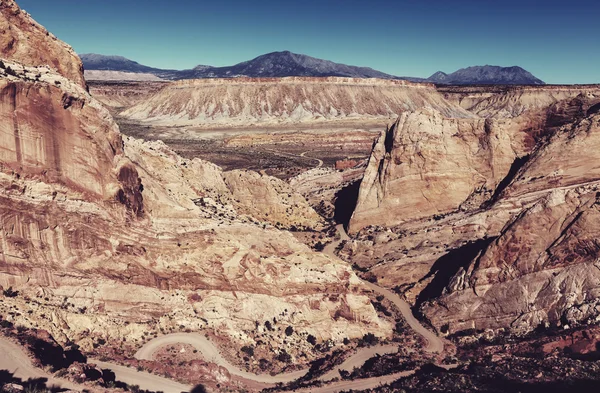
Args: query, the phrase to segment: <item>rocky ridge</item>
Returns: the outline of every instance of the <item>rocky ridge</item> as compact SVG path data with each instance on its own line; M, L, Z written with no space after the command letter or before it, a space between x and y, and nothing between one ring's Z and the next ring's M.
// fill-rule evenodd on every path
M560 86L497 86L459 87L455 86L451 87L438 86L438 91L443 94L446 99L479 116L486 118L511 118L520 116L524 114L531 116L540 111L544 114L547 109L562 101L573 99L582 94L591 98L600 94L600 86L596 85L568 86Z
M81 61L70 46L59 40L34 20L25 11L21 10L14 0L2 0L0 6L0 58L8 59L31 66L46 66L73 81L81 86L85 86L85 81L83 75L83 66Z
M486 66L476 66L460 69L450 74L439 71L429 77L426 81L435 83L451 85L544 85L545 83L531 74L531 73L518 66L506 67L484 65Z
M36 67L5 59L0 74L0 115L2 127L0 215L0 286L7 291L0 306L0 313L15 324L49 331L61 344L71 340L89 352L99 345L135 345L151 334L189 329L216 331L224 342L238 346L255 344L260 335L276 354L283 350L298 361L300 353L310 359L313 348L304 338L309 335L340 346L345 338L360 337L369 332L381 336L391 335L392 325L379 317L365 294L365 287L345 263L312 250L295 239L290 233L273 228L295 225L317 228L322 221L303 199L279 180L243 171L224 173L219 167L201 160L183 160L161 143L147 143L123 137L108 111L82 87L82 74L73 81L46 67ZM293 325L298 334L292 339L263 323L276 320L284 326ZM56 59L71 58L67 48ZM39 42L33 32L30 42Z
M435 328L444 333L477 333L488 329L527 332L540 327L595 323L600 313L597 303L598 280L595 265L597 258L595 208L600 177L596 165L596 140L599 134L598 92L584 86L572 97L578 89L548 89L567 95L563 100L547 97L553 104L546 106L540 101L518 116L471 119L448 119L436 113L422 111L404 114L376 143L360 189L357 206L349 225L357 238L345 246L341 253L359 268L377 277L382 284L395 287L413 301ZM524 89L516 88L505 93L509 96ZM502 95L489 100L507 102Z
M271 125L328 123L346 121L358 123L374 120L387 122L402 112L427 107L434 108L449 117L474 117L469 112L445 100L435 89L434 85L375 79L290 77L273 79L268 78L256 79L210 79L173 82L159 92L121 113L124 118L152 125L173 126L219 127L223 128L235 126L249 127Z

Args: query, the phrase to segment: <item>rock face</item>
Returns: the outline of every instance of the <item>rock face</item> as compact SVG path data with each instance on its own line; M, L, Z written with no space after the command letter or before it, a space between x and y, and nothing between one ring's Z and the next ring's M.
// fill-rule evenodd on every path
M437 72L427 79L428 82L455 85L473 85L477 84L488 85L541 85L546 84L534 76L529 72L518 66L508 67L504 67L485 65L487 66L474 66L461 69L451 74L447 74L441 71Z
M30 68L6 61L0 68L0 112L3 148L0 153L4 172L16 175L22 180L51 184L58 184L90 201L120 201L130 203L132 208L143 210L139 191L134 189L137 182L136 172L123 159L122 141L117 127L104 107L92 100L81 86L43 67ZM134 201L140 199L139 204Z
M349 225L350 232L356 232L368 225L394 226L403 222L449 213L466 204L479 205L490 198L500 182L508 173L514 160L525 155L524 146L527 134L518 132L518 122L477 119L450 119L433 110L423 110L416 112L404 113L379 139L375 146L362 182L356 208Z
M438 91L444 95L446 99L479 116L487 118L511 118L520 116L527 113L530 117L532 112L541 111L545 112L550 107L562 101L573 99L580 95L593 99L593 97L600 97L600 85L588 85L586 86L493 86L461 87L438 87Z
M333 78L232 79L211 79L174 82L155 95L125 111L121 115L128 119L155 125L172 125L214 127L281 125L302 123L307 124L353 121L363 124L369 120L381 120L386 121L400 113L425 107L432 107L449 117L473 117L467 111L446 101L435 89L433 85L371 79Z
M146 99L159 91L167 84L163 82L147 82L132 81L122 82L124 81L98 82L92 81L87 78L89 90L92 96L103 104L112 112L117 113L134 105Z
M424 311L436 326L447 324L449 331L468 329L496 328L508 326L527 330L542 324L576 323L595 319L600 313L597 307L600 283L599 269L595 266L600 248L596 241L600 224L597 206L597 199L600 175L597 163L597 146L600 139L600 116L592 115L562 128L534 151L529 161L517 174L515 179L501 195L506 200L541 198L531 207L527 207L502 230L498 238L475 260L455 275L441 298L425 306ZM449 319L443 316L447 313L453 316Z
M28 14L20 9L14 0L5 0L0 3L0 58L10 59L19 63L34 66L46 66L85 88L85 81L82 74L83 68L82 63L71 47L59 40L31 18Z
M91 81L143 81L152 82L161 81L164 80L154 74L148 73L137 73L131 72L113 71L85 70L84 74L86 80Z
M95 71L108 71L114 74L104 74L114 79L116 72L139 73L151 74L162 78L169 79L229 78L238 77L247 77L254 78L300 76L313 77L326 77L331 76L363 78L397 79L394 76L365 67L350 66L287 51L269 53L241 63L230 66L218 67L200 65L190 70L179 71L158 69L146 66L120 56L107 56L96 54L85 54L81 55L86 70Z
M524 92L518 89L497 93L512 95L515 91L526 94L535 91L542 98L519 116L513 116L510 110L486 119L448 119L434 112L421 111L403 114L376 144L359 191L358 203L349 225L356 238L344 247L340 254L378 278L380 284L398 288L438 330L445 333L480 332L489 329L506 329L516 332L527 332L539 327L595 323L600 315L597 235L598 229L597 197L600 185L597 155L600 131L599 98L589 87L581 87L578 95L574 97L575 88L565 93L564 99L546 107L542 103L556 101L555 89L548 89L549 97L542 97L543 89ZM488 102L506 102L505 97L489 96Z
M450 332L472 329L479 330L489 328L495 329L509 327L515 330L528 331L538 326L569 324L596 320L600 313L600 267L598 261L600 246L597 242L600 229L600 216L596 194L598 189L597 185L591 188L584 188L571 191L556 190L530 208L523 212L505 227L498 238L476 259L455 275L441 298L425 305L423 311L435 326Z
M147 143L122 137L109 112L81 87L81 74L72 81L45 67L26 66L4 58L0 76L0 114L2 133L0 140L0 286L18 292L18 296L5 296L0 303L0 314L19 325L47 330L61 343L70 340L90 351L99 338L110 344L126 342L136 347L148 333L210 329L227 342L253 345L261 333L275 351L285 348L292 356L312 350L302 334L341 344L346 337L359 337L370 332L384 337L392 333L392 324L379 318L360 282L347 264L307 248L289 233L275 229L271 224L317 226L321 221L303 199L278 180L247 172L224 173L218 166L199 160L183 160L159 142ZM284 332L269 329L266 333L255 324L275 319L300 333L286 341ZM71 52L66 49L56 57L69 60Z

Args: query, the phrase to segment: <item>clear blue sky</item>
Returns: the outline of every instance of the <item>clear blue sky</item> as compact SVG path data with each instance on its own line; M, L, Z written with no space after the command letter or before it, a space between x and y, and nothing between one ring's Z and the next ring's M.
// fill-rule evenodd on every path
M78 53L93 53L122 55L146 65L163 68L185 69L200 64L219 66L234 64L273 51L285 50L352 65L367 66L398 76L428 76L439 70L451 72L466 66L488 64L505 66L520 65L548 83L600 83L600 2L588 0L555 1L509 0L387 0L257 0L253 1L217 0L17 0L18 4L60 38L73 46Z

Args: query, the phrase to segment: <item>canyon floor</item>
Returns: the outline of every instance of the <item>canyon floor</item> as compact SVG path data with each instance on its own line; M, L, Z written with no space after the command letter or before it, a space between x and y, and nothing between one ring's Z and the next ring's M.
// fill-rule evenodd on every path
M301 125L297 126L242 128L223 128L213 129L186 127L149 126L117 117L121 129L124 134L137 138L148 140L161 140L183 157L190 159L200 157L216 164L227 170L244 169L264 172L269 175L284 179L288 179L301 174L309 169L324 167L329 168L341 167L356 166L368 159L372 145L386 122L375 122L362 128L357 125Z

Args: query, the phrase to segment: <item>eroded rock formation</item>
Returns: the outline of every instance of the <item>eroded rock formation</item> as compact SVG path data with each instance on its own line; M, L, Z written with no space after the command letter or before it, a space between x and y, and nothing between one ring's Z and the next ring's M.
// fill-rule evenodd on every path
M218 166L199 160L183 160L160 142L144 142L122 137L109 112L85 91L80 72L70 79L34 62L24 65L5 58L0 71L0 159L0 287L12 287L17 295L2 298L0 313L19 325L46 329L60 342L73 341L90 351L100 338L106 343L140 343L147 334L173 331L211 329L227 342L254 344L260 334L275 349L284 349L293 356L303 351L310 355L312 347L306 340L307 334L339 344L347 337L360 337L369 332L383 337L392 333L392 324L380 319L364 292L365 288L347 264L310 249L287 232L278 230L271 225L319 227L321 220L304 200L279 180L248 172L224 173ZM69 75L72 51L57 43L55 69ZM264 321L295 326L296 336L288 337L280 330L264 328ZM44 39L46 32L38 29L30 31L30 43ZM18 14L13 1L3 2L1 6ZM21 33L8 18L16 41ZM27 62L29 57L16 55L14 60Z
M246 78L190 80L171 83L158 93L135 105L122 113L125 118L154 125L218 127L293 124L297 123L310 124L326 122L353 122L364 125L365 121L373 120L386 122L401 112L426 107L433 107L447 116L468 117L473 116L460 107L447 101L435 89L434 85L374 79L289 77L253 79Z
M486 119L447 119L439 114L423 112L406 113L378 140L361 186L358 203L350 224L357 237L340 252L360 268L376 276L381 284L400 289L439 331L450 333L499 329L526 332L541 326L561 326L595 322L600 314L598 287L597 200L600 177L598 172L597 141L600 134L600 117L597 112L599 96L584 86L577 95L573 90L562 100L544 107L543 103L517 117Z
M600 116L593 115L561 128L546 142L539 145L527 164L520 170L515 179L506 189L502 196L506 201L517 200L526 206L500 233L499 237L467 266L453 277L441 298L425 306L424 311L437 327L446 324L449 331L506 327L527 330L545 324L559 324L593 321L600 315L600 307L597 308L600 284L600 269L596 266L600 249L597 240L600 222L597 207L599 180L596 141L600 134ZM443 316L446 312L453 314L450 319Z
M3 0L0 4L0 58L12 60L19 63L34 66L46 66L85 88L85 80L83 76L83 66L81 61L70 46L59 40L34 20L25 11L21 10L14 0Z
M478 206L490 198L500 182L506 177L514 161L526 155L527 134L521 131L519 122L507 120L494 121L487 119L451 119L434 110L423 110L415 112L406 112L380 137L375 146L362 182L358 202L350 223L350 231L355 232L369 225L393 226L408 221L449 213L464 205Z

